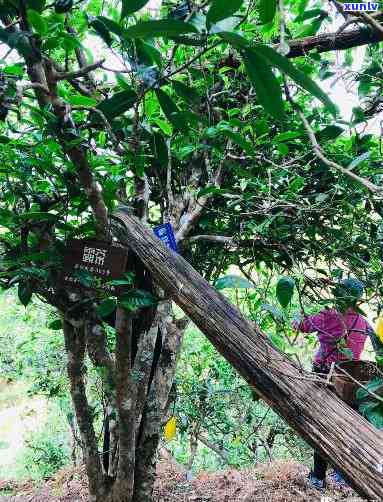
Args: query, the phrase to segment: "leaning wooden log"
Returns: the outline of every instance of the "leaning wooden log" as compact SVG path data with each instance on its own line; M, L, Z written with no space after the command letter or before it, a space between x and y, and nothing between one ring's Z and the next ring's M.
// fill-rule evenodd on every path
M122 241L132 249L166 292L194 322L219 351L274 410L311 445L341 471L360 495L372 499L383 500L383 433L376 429L322 384L305 379L298 367L274 347L260 330L249 323L234 306L212 287L179 255L170 250L135 218L120 210L114 216L118 233Z

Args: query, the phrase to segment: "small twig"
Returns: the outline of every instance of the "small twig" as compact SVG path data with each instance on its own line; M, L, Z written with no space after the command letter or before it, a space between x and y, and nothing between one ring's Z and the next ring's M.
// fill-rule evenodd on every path
M371 192L374 193L382 193L383 188L378 186L366 179L359 176L350 170L328 159L324 154L322 149L317 140L314 132L302 111L295 105L295 108L305 128L311 143L315 154L321 161L329 167L335 169L353 179L361 184Z
M330 370L327 377L326 382L327 385L329 385L332 378L332 377L334 370L335 366L335 362L332 362L331 365Z
M120 153L124 152L120 145L120 143L113 131L112 127L105 115L102 111L94 107L78 106L72 106L73 111L74 110L81 110L95 113L96 114L100 117L104 124L113 142L118 149L119 153Z
M366 386L359 381L357 380L350 374L345 370L338 365L336 365L337 370L341 371L344 374L352 381L362 388L369 394L374 397L378 400L383 403L383 398L378 395L374 392L369 390Z
M171 212L174 204L174 200L172 188L172 160L171 143L171 139L169 138L166 142L168 158L167 173L167 177L166 184L167 188L168 206L168 218L172 217L171 216Z
M72 80L80 77L85 76L96 69L102 67L103 63L104 63L105 59L100 60L94 63L84 67L76 71L68 72L57 72L55 76L57 81L58 80Z

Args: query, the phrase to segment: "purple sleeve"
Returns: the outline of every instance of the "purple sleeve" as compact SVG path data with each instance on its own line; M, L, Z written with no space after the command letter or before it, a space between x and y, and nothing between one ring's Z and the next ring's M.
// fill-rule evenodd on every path
M323 328L324 324L324 320L325 314L321 312L315 315L307 316L300 322L293 322L293 328L304 333L320 332Z

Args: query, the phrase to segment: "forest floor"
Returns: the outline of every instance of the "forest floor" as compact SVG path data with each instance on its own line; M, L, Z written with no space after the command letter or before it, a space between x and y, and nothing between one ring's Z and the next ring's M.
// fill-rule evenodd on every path
M192 481L186 481L185 472L172 462L166 461L159 464L154 498L155 502L336 502L340 501L351 502L363 502L350 488L335 487L330 481L325 493L321 494L306 485L307 468L296 462L290 461L277 462L252 469L239 471L232 469L216 473L201 473ZM55 477L39 488L34 487L28 483L21 485L3 482L0 486L0 502L88 502L87 487L83 468L73 468L60 471Z

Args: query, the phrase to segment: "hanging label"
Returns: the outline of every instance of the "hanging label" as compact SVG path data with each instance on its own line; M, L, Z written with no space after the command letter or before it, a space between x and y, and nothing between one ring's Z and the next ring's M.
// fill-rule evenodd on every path
M116 288L105 283L117 279L121 279L126 270L127 260L127 250L121 247L111 245L107 243L100 241L84 239L85 240L70 240L67 244L64 256L64 265L62 277L62 282L67 286L85 287L80 280L81 271L86 272L99 279L101 288L111 293L115 292Z
M171 249L176 252L177 252L177 246L174 234L173 229L170 223L166 223L155 227L153 231L154 231L155 235Z

